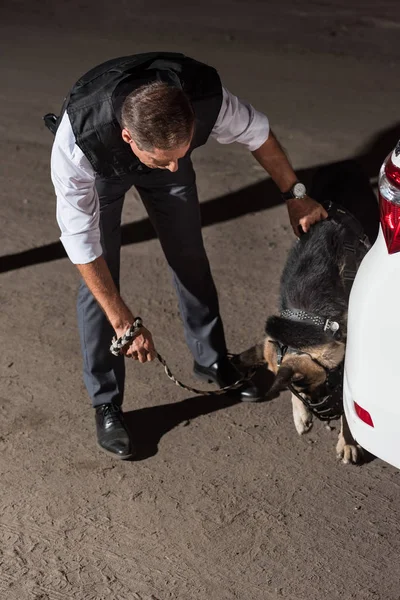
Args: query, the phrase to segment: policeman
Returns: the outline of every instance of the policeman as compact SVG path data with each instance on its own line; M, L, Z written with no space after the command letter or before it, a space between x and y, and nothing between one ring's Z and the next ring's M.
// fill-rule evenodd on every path
M121 337L134 322L141 296L139 289L132 308L122 300L119 290L121 231L121 214L125 194L133 185L137 189L156 231L174 279L187 343L194 358L194 373L199 377L216 383L221 387L235 383L241 376L228 358L217 295L203 243L197 190L191 154L194 149L205 144L210 136L223 144L238 142L244 145L274 180L286 200L291 224L296 234L300 225L306 232L313 223L327 216L324 207L307 196L305 187L297 178L276 138L270 130L267 117L233 95L224 87L216 69L178 53L148 53L114 59L94 68L77 81L66 98L56 124L56 134L51 156L51 174L57 198L57 220L61 230L61 240L70 259L77 267L82 278L77 301L79 330L84 364L84 380L96 414L97 439L100 447L117 458L127 459L135 453L134 444L126 427L122 411L125 371L124 356L115 357L108 351L112 336ZM124 354L143 363L154 359L155 351L151 332L143 326ZM246 382L237 391L243 401L256 401L261 396L253 382Z

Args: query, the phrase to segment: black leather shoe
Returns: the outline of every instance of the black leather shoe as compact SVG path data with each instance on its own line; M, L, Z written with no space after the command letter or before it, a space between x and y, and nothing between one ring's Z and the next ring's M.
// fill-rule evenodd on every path
M232 385L243 377L242 373L232 364L228 357L224 357L209 367L200 366L195 360L193 370L195 375L200 379L207 381L209 383L216 383L220 388ZM262 396L258 388L249 380L244 382L241 386L229 392L231 394L239 394L242 401L254 402L261 399Z
M121 408L117 405L112 403L108 403L96 407L96 424L98 445L104 450L119 459L126 459L130 458L134 455L134 451L132 445L129 434L124 421L124 417Z

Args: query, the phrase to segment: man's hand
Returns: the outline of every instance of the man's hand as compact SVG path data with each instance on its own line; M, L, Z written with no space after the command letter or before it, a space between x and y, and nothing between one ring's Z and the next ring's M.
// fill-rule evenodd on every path
M287 205L290 222L294 232L298 238L302 231L307 233L312 225L322 220L327 218L328 215L323 206L311 198L307 196L306 197L299 199L294 198L287 201Z
M265 170L269 173L281 192L285 192L290 189L298 179L292 168L284 151L271 130L269 136L262 146L251 153ZM307 196L300 199L293 198L287 201L287 206L291 225L296 236L299 237L301 231L308 232L311 226L317 222L324 219L328 216L324 208L318 202Z
M151 332L143 326L138 332L136 336L129 346L125 346L122 350L123 354L127 357L135 360L139 360L140 363L150 362L156 358L156 352ZM115 330L118 338L122 336L126 331L127 327L123 328L119 328Z
M118 339L124 334L134 321L134 317L131 311L126 305L122 299L116 287L104 258L100 256L90 263L77 265L78 269L86 284L101 307L113 328ZM131 344L123 349L123 354L136 360L138 360L142 363L152 361L156 356L156 352L150 331L143 326L138 332Z

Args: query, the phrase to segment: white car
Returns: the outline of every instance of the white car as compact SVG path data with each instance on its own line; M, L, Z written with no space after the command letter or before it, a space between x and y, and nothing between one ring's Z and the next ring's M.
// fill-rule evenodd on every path
M400 140L396 147L383 164L379 176L380 228L378 238L362 262L354 282L349 303L347 344L344 374L344 407L350 430L359 444L371 453L400 469L400 349L398 344L400 336Z

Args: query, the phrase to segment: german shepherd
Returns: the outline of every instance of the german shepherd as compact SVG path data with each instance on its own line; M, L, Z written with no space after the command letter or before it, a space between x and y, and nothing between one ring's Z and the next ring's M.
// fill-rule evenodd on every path
M347 311L349 292L358 267L367 250L377 237L379 225L378 203L368 179L356 162L347 161L321 168L316 172L310 196L325 206L329 215L328 219L315 224L307 234L302 234L294 244L289 252L280 283L280 314L268 318L266 324L266 336L262 351L263 359L276 376L268 394L269 398L287 387L292 393L293 418L297 432L301 435L310 430L314 416L323 420L341 418L341 427L336 448L338 458L344 463L358 463L362 456L362 451L351 435L343 411L342 382L347 330Z

